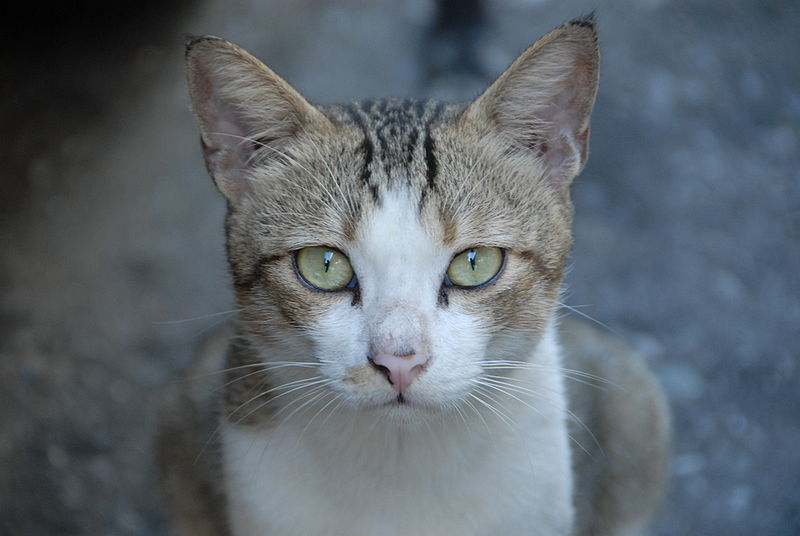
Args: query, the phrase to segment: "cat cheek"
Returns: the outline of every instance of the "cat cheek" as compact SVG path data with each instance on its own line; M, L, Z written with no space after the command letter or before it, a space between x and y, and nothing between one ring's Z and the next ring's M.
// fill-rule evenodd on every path
M490 325L485 319L459 304L454 303L453 307L439 312L434 321L434 328L431 333L430 342L431 352L438 361L445 361L445 358L438 356L448 356L447 365L457 367L472 361L475 355L478 360L485 345L487 329Z
M315 356L319 361L330 365L330 374L338 378L344 378L347 374L346 370L358 366L367 364L367 350L364 333L364 319L360 311L351 307L348 302L343 301L336 304L317 317L308 335L313 340L315 347Z
M496 286L489 288L484 300L489 304L490 318L500 326L538 331L543 329L557 299L561 283L563 271L559 263L557 268L547 268L538 254L522 251L511 254L506 272L503 279Z
M352 297L352 291L329 292L312 290L299 281L291 264L291 260L285 257L276 262L272 262L263 266L258 283L258 292L250 289L240 297L240 306L246 309L278 311L285 322L292 326L301 328L314 325L324 316L343 302L349 302ZM244 299L248 300L248 304L242 303Z

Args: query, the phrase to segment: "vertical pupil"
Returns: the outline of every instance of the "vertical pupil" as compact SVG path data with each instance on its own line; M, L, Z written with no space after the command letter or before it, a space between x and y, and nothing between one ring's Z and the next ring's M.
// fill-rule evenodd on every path
M332 258L334 254L334 252L330 251L326 251L324 255L324 271L327 273L329 269Z
M476 251L474 250L469 250L468 255L467 253L467 258L473 271L476 269L475 256L476 258Z

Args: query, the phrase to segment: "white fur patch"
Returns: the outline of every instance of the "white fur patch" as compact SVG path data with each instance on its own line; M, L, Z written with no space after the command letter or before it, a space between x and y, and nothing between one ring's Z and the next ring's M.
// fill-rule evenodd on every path
M507 423L493 417L490 411L477 407L480 413L446 414L424 426L413 428L387 421L377 412L339 412L319 426L306 428L303 422L290 422L271 431L226 424L223 429L225 474L234 534L239 536L269 533L293 535L379 534L389 536L411 534L459 534L470 535L527 534L568 535L572 512L570 466L563 419L556 399L534 412L512 399L504 402L503 410L513 422ZM560 382L548 376L536 380L542 389L561 390ZM550 337L542 342L536 354L556 356L556 350Z
M312 330L316 357L323 365L318 372L330 387L317 392L314 403L300 391L283 408L310 406L268 429L227 424L223 425L224 465L234 535L362 535L451 534L468 535L527 534L568 535L572 519L570 467L563 408L565 404L561 379L554 369L560 362L551 329L533 348L528 338L498 338L481 329L481 320L465 314L454 302L447 308L437 305L438 290L452 254L436 242L436 230L424 229L418 221L415 202L402 191L388 193L358 241L347 252L359 279L362 303L359 308L344 300L320 319ZM427 369L410 385L406 404L398 404L392 387L377 371L365 366L370 340L411 346L430 355ZM543 368L517 371L518 382L543 395L540 401L520 396L474 395L474 386L483 373L482 361L507 357L525 358L527 354ZM353 369L373 379L352 385Z

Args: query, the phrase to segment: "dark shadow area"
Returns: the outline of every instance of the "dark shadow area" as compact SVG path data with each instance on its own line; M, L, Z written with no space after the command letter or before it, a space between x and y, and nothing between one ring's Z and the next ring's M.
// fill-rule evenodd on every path
M183 38L173 33L178 21L197 3L192 0L173 0L168 2L144 3L88 1L64 4L23 3L7 21L6 45L0 49L0 61L4 67L4 74L0 81L0 119L0 136L8 142L0 145L0 158L6 168L0 177L3 194L0 198L0 226L15 210L20 210L34 202L34 188L57 188L56 184L35 184L37 155L57 149L70 152L69 138L92 126L113 111L115 106L150 86L163 63L163 54L175 54L174 45Z

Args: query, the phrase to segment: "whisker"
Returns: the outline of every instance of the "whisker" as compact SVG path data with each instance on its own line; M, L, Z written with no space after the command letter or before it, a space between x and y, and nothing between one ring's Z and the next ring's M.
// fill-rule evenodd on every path
M505 405L493 395L489 389L493 387L491 385L485 384L478 382L474 383L476 389L480 390L487 398L496 404L499 409L503 410L505 415L513 414L513 412L508 410L510 409ZM509 416L509 420L511 420L512 424L516 424L513 419ZM499 389L493 389L497 391Z
M299 401L325 388L326 384L330 382L327 380L311 384L296 387L289 391L268 399L254 408L236 422L239 423L243 421L248 417L256 412L261 410L268 405L284 395L302 389L313 387L310 391L303 393L278 410L272 417L274 418ZM321 383L323 385L317 385Z
M469 435L473 434L470 423L469 422L461 409L458 404L453 404L452 408L457 414L467 430ZM442 414L442 418L444 421L444 417Z
M464 399L463 402L477 415L484 425L487 433L490 434L491 432L487 422L481 413L469 399ZM470 392L468 395L472 395Z
M512 397L544 416L540 411L512 394L511 391L535 397L560 411L564 412L588 434L603 455L605 454L598 440L594 434L584 422L572 411L568 408L555 402L551 397L534 390L518 386L502 381L494 379L486 379L485 381L492 383L496 385L495 389L501 392L505 392L506 395ZM590 454L576 439L575 441L577 445L588 454Z
M272 366L260 364L253 365L259 367L258 370L239 376L225 383L213 391L218 392L238 382L253 376L271 371L276 369L297 366L301 368L314 368L308 364L298 365L291 363L284 363L276 366ZM243 366L241 367L233 367L227 370L241 369L248 366ZM319 367L321 364L317 364Z
M310 392L303 394L305 398L311 397L311 398L296 408L291 412L279 423L278 428L282 426L292 418L296 414L303 409L312 404L321 398L335 393L331 391L325 391L325 385L317 387ZM280 411L287 409L291 404L286 405ZM303 398L298 398L298 399L294 401L295 403ZM279 413L276 413L276 418Z
M468 395L488 409L496 415L503 422L510 427L513 428L513 424L508 417L492 405L485 401L481 398L475 393L469 393ZM482 390L482 394L486 396L486 392Z
M501 360L495 360L493 361L485 361L480 364L486 369L495 369L499 370L508 369L529 370L534 369L558 372L568 375L575 376L617 387L619 386L607 379L596 375L579 370L556 366L551 366L521 361ZM590 382L585 385L593 385Z
M455 211L453 211L453 207L456 201L458 201L461 194L466 184L468 184L478 165L481 161L481 158L476 158L474 163L461 182L459 189L452 198L448 206L448 211L456 215L459 213L463 205L463 200Z
M556 389L539 385L532 381L514 377L512 376L508 376L486 375L487 374L481 376L481 378L498 382L518 390L518 392L538 392L518 384L534 384L538 388L548 394L555 395L559 393L560 391ZM508 381L512 381L517 382L517 384L505 383Z
M268 399L236 422L239 423L266 405L282 397L297 391L297 390L315 386L332 380L320 379L317 376L312 378L307 378L286 383L276 387L271 388L256 395L241 404L228 415L229 419L241 409L256 400L276 391L290 387L291 389Z
M339 396L339 402L328 414L323 420L320 424L320 427L324 427L327 422L345 403L344 397Z
M171 320L159 321L152 321L151 323L155 325L172 325L185 323L208 319L213 318L220 316L228 315L228 316L241 311L240 309L232 309L232 310L216 312L198 316L194 317Z
M314 368L322 366L325 363L319 362L297 362L287 361L285 362L266 362L252 363L226 368L211 372L189 376L187 380L193 380L216 376L239 370L251 368L259 368L267 371L279 368L289 367L308 368Z
M334 403L339 399L341 395L331 391L329 391L325 394L333 394L334 396L319 409L308 421L302 430L297 440L298 445L300 443L305 433L309 428L317 417L326 409Z
M522 394L527 394L533 396L540 394L532 390L519 387L512 384L489 378L481 378L479 379L473 379L473 382L491 389L494 389L520 402L530 409L536 412L543 417L545 416L541 411L541 410L529 404L513 394L515 392Z
M560 372L565 379L597 389L604 390L604 387L592 382L600 382L605 383L611 386L618 387L617 385L610 381L598 377L594 378L584 379L581 374L576 371L561 370L556 367L549 369L541 369L543 370L547 370L555 372ZM521 367L487 367L487 369L498 370L525 370ZM508 378L513 378L509 376Z
M496 384L481 384L486 387L497 391L516 400L546 419L548 418L541 410L519 398L509 391L514 390L519 393L533 396L546 403L553 406L557 409L566 413L586 431L594 441L601 453L605 454L596 437L577 415L567 408L562 407L546 396L541 393L528 389L522 391L516 386L499 382ZM575 438L567 432L568 438L572 441L582 450L588 455L592 454Z
M260 393L242 403L225 417L229 419L243 408L259 398L277 390L300 384L298 387L294 387L288 391L268 399L263 403L234 422L237 424L241 423L251 415L276 399L299 389L312 386L322 381L315 378L308 378L306 379L289 382ZM194 461L195 465L210 444L218 435L222 426L222 421L219 422L204 444ZM313 382L306 385L302 385L303 382Z
M606 324L600 321L581 311L575 307L566 304L560 301L556 301L556 304L596 324L602 327L610 332L615 335L619 336L620 334L618 333Z

